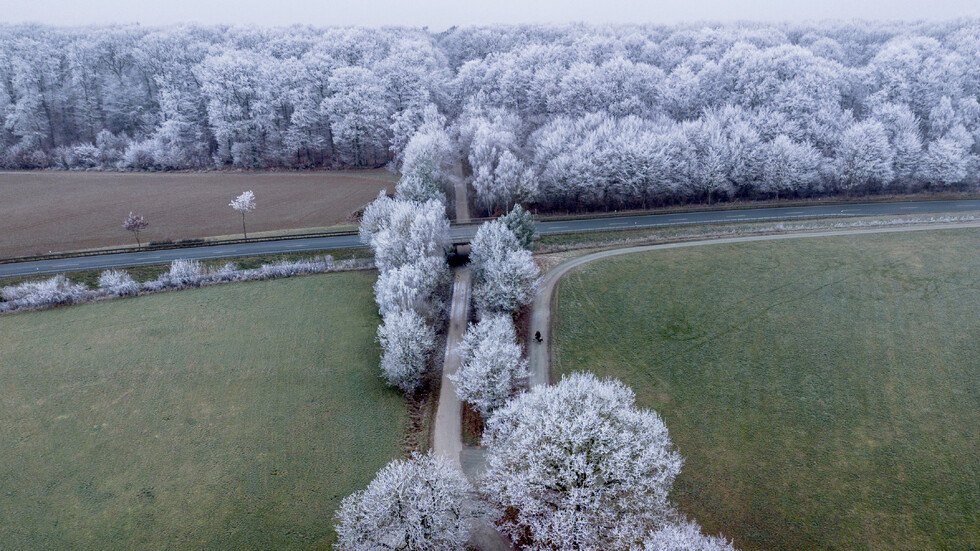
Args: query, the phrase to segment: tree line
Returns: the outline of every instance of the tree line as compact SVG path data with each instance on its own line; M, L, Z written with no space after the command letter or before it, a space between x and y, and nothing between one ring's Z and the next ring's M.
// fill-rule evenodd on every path
M217 168L329 168L382 166L392 159L391 148L415 131L425 109L443 92L445 63L432 35L416 30L315 29L302 27L275 29L181 26L155 29L133 26L94 28L62 28L0 25L0 151L0 164L6 168L44 168L154 170Z
M440 34L421 29L174 27L58 28L0 25L0 167L22 168L157 170L208 168L326 168L390 166L403 170L407 152L426 151L421 172L437 178L410 181L418 190L442 186L441 173L463 158L477 207L487 213L504 212L518 202L541 209L615 208L730 199L960 189L980 182L980 42L980 21L968 19L933 23L848 22L804 24L455 27Z

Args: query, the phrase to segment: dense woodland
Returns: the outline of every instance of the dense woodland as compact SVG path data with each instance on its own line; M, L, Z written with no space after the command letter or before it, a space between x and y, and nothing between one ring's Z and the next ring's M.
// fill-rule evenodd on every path
M452 29L439 34L422 29L171 27L54 28L38 26L0 26L0 167L123 170L391 167L402 172L418 195L444 184L457 159L463 160L481 210L502 212L518 201L546 209L616 208L696 201L963 188L980 184L980 20L911 24L855 22L806 25L573 26L522 26Z

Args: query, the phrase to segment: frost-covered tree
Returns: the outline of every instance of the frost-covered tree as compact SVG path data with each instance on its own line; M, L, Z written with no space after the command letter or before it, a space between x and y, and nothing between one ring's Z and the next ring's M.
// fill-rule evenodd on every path
M445 260L440 257L428 257L383 271L379 275L374 287L376 301L382 316L398 311L411 310L430 320L437 318L443 306L443 298L440 293L449 283L450 275Z
M422 202L432 199L445 200L445 192L454 161L454 156L449 137L444 128L433 122L425 125L409 139L401 156L402 160L401 169L402 177L396 190L399 199Z
M534 174L533 169L525 167L523 163L510 151L504 151L500 155L493 173L493 184L494 192L490 195L493 199L485 199L486 205L489 210L508 209L520 202L529 202L535 200L537 193L537 184Z
M445 195L431 175L428 171L417 170L407 174L403 174L399 180L396 187L396 198L403 201L424 202L430 200L436 200L445 201Z
M719 536L712 537L703 535L700 526L695 522L689 521L687 522L673 522L653 532L644 540L643 551L735 551L734 546L723 537Z
M336 514L337 549L344 551L364 551L389 550L414 551L442 550L449 551L465 549L469 533L469 519L473 516L466 502L471 487L462 473L448 460L431 452L426 455L414 455L408 460L395 460L380 470L366 489L352 494L343 500Z
M387 383L400 389L407 394L412 394L423 385L428 361L435 347L435 332L422 316L410 310L393 311L384 316L383 324L379 326L377 338L382 347L381 370Z
M0 28L0 168L21 169L152 170L198 169L211 165L240 168L335 168L391 166L405 176L398 194L418 201L445 189L447 173L460 154L469 162L477 207L492 215L519 201L541 210L601 210L780 195L806 196L888 185L913 190L932 169L924 167L930 146L945 138L958 141L967 154L965 182L977 183L980 151L980 61L975 18L944 22L678 26L469 27L436 34L424 29L169 27L58 28L18 25ZM778 181L762 169L766 158L778 168L787 149L778 136L820 155L817 182ZM878 121L886 127L894 174L888 181L881 142L861 126ZM951 151L939 144L931 155L934 166ZM932 175L928 186L951 179Z
M486 419L520 389L528 378L527 361L522 359L520 346L516 343L516 332L512 318L506 314L495 314L483 318L479 323L468 328L459 347L461 367L450 379L454 382L457 394L461 400L469 403Z
M529 550L575 549L586 551L629 549L640 543L648 531L664 527L669 519L668 494L683 462L675 450L663 421L655 412L636 408L633 391L616 380L599 380L591 374L573 374L553 386L538 387L513 399L489 419L482 442L487 451L487 468L479 486L485 498L503 514L498 523L502 530Z
M450 280L445 256L449 225L442 201L415 202L388 198L383 190L377 199L365 209L360 228L361 239L371 245L375 255L375 263L380 273L375 286L375 296L385 323L377 331L383 349L381 368L387 381L409 394L422 386L425 369L434 345L434 331L425 319L434 319L441 314L443 302L441 293Z
M515 234L507 227L501 218L481 225L471 243L470 261L474 272L474 285L473 296L478 309L483 314L497 312L514 313L532 300L540 272L530 253L522 248Z
M531 302L538 284L539 270L530 252L522 248L489 258L482 267L480 280L474 285L473 296L478 309L482 313L501 312L514 313Z
M344 160L354 166L376 166L381 161L387 161L387 147L389 120L391 113L391 106L384 100L382 83L371 69L362 67L345 67L336 70L330 77L328 85L328 95L321 105L321 111L330 121L332 133Z
M767 194L773 194L777 199L781 193L788 194L802 191L817 181L820 161L820 155L811 147L805 144L794 143L788 136L780 134L764 149L758 173L758 191Z
M470 264L479 280L487 263L491 258L499 257L521 248L520 242L514 232L508 228L505 222L503 218L481 224L470 244Z
M922 161L920 176L927 183L939 187L948 187L962 182L967 176L968 159L967 154L961 143L954 139L948 138L942 138L930 143Z
M929 132L930 136L933 140L937 140L947 135L959 122L957 115L953 107L951 100L948 96L943 96L938 105L931 109L929 115Z
M530 250L532 245L535 232L535 226L533 216L518 203L505 215L498 219L515 235L521 247Z
M201 84L201 92L207 101L207 115L217 143L214 159L217 166L231 165L242 168L261 168L268 165L267 160L271 155L270 139L274 130L272 103L273 95L270 69L274 61L265 54L248 49L234 49L228 48L209 56L194 68L194 76Z
M123 224L123 228L133 234L138 244L138 248L141 248L140 233L147 228L149 224L142 215L136 215L131 211Z
M232 208L240 213L242 217L243 236L247 240L247 234L245 222L246 213L250 212L256 208L255 197L253 192L250 190L244 192L231 201L229 204Z
M361 217L361 221L359 227L359 236L361 241L370 245L374 235L388 228L392 214L395 210L396 202L392 197L388 196L387 190L381 190L375 200L367 205Z
M444 257L449 245L449 222L446 217L444 204L439 201L429 201L422 203L389 199L382 191L378 199L365 209L360 228L361 239L369 244L374 251L376 264L379 270L384 271L428 257Z
M841 187L846 190L861 188L871 188L884 185L891 181L894 176L893 164L894 160L894 152L884 127L881 123L872 120L858 123L850 127L842 136L838 152L838 160L840 165Z

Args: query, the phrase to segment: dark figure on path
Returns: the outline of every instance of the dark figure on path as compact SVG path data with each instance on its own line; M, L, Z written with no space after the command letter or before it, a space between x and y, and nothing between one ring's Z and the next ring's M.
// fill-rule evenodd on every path
M540 331L536 331L534 338L538 343L542 342L542 339Z

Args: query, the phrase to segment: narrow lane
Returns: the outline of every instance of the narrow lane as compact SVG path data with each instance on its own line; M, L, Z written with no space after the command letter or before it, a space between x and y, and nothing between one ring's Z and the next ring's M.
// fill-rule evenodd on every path
M456 393L455 386L448 376L457 372L460 366L458 347L466 330L469 313L471 290L471 272L467 267L456 268L453 290L445 355L439 399L433 430L433 452L444 456L454 462L460 468L460 455L462 448L461 404Z

